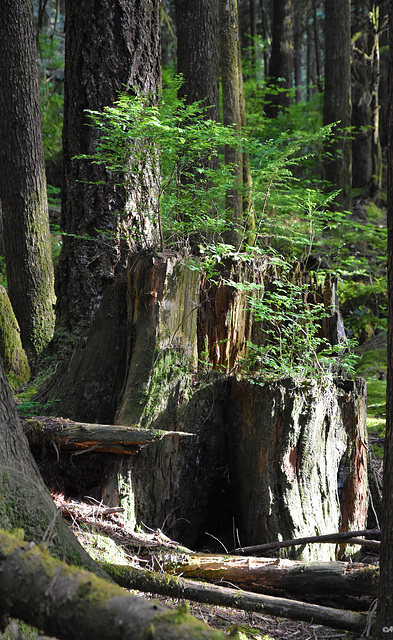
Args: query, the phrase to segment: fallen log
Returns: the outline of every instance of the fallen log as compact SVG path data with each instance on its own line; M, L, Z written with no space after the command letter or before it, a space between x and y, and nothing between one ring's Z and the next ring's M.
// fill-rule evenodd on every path
M201 554L177 554L169 549L151 562L153 569L164 571L169 574L212 583L227 583L248 591L273 595L285 592L298 596L310 594L314 597L324 595L345 596L378 596L379 570L377 566L338 561L322 563L312 562L307 563L278 558L274 559L263 558L207 555Z
M92 451L105 453L134 454L147 445L168 436L194 436L195 434L173 431L141 429L131 426L95 424L74 422L63 418L41 416L29 418L20 417L21 424L30 445L35 445L43 443L52 444L56 447L76 451L75 455Z
M61 640L74 640L78 638L98 638L102 640L140 640L153 637L157 640L194 640L224 640L224 636L218 631L209 628L206 624L190 615L185 608L169 609L155 602L127 594L117 585L103 580L88 572L53 559L48 552L31 543L24 542L7 532L0 530L0 592L1 614L18 618L51 636L55 636Z
M121 587L147 592L209 604L230 607L247 611L282 617L324 625L336 629L360 632L364 630L368 622L368 614L360 612L347 611L270 596L246 592L239 590L204 583L129 567L102 563L102 567Z
M313 543L325 543L352 544L358 544L364 546L369 546L373 548L379 548L380 543L375 540L360 539L356 540L357 537L368 535L380 535L380 529L373 529L369 530L350 531L327 534L316 536L311 536L288 540L272 542L263 544L236 548L231 552L235 554L261 554L281 548L303 545Z

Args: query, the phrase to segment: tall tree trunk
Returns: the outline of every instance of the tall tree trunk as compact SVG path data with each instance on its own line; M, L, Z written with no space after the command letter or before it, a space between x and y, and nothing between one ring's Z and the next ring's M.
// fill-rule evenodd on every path
M88 123L87 109L101 111L105 106L112 105L120 91L138 91L155 94L160 76L159 35L159 0L138 0L132 3L122 0L99 0L95 2L76 2L69 0L66 4L65 95L65 114L63 134L64 162L64 186L61 227L65 234L57 272L57 328L84 335L99 304L105 287L124 272L129 251L136 247L149 246L157 240L149 214L149 201L140 203L142 186L135 183L135 190L129 198L121 188L116 187L114 178L100 166L73 158L79 154L88 154L94 152L98 134ZM143 204L142 212L136 204Z
M3 0L0 13L0 112L0 196L2 207L7 278L9 295L20 327L23 346L33 361L52 338L54 323L54 306L55 302L44 163L38 75L32 0Z
M302 55L305 21L305 5L304 0L294 0L294 54L293 59L295 91L295 102L298 103L302 101L302 87L303 83L302 72Z
M382 169L382 157L379 136L379 87L380 65L379 42L379 8L375 6L363 14L358 14L353 29L357 36L353 42L352 65L352 124L354 128L354 138L352 144L352 153L354 159L352 177L353 187L362 189L367 196L377 197L381 187Z
M218 3L210 0L176 0L177 50L177 72L183 76L184 82L181 88L181 95L186 96L187 104L196 101L202 101L203 106L209 107L208 112L208 118L218 121L220 117L219 112L219 41L217 37L219 22Z
M387 215L388 237L388 336L387 351L388 355L387 370L387 392L386 425L383 474L383 499L381 533L380 569L379 597L378 602L377 617L373 632L373 639L378 640L384 639L391 640L393 636L393 530L392 526L393 518L393 2L390 2L390 71L388 149L388 206Z
M293 64L293 0L275 0L273 7L272 40L272 47L269 68L269 73L270 83L273 89L272 93L267 95L268 103L265 108L266 114L270 117L275 117L280 110L288 108L291 100L289 91L292 86Z
M241 129L241 108L239 54L239 32L237 0L220 0L220 54L223 109L223 120L225 125L235 127L239 132ZM226 200L226 208L228 217L232 223L232 229L227 232L226 241L236 247L240 245L242 238L243 200L241 191L243 180L243 160L241 151L225 146L225 164L232 164L237 184L239 188L227 193Z
M336 201L338 205L347 210L351 210L352 162L350 135L348 129L351 125L351 84L350 13L350 0L329 0L325 5L325 86L323 120L325 125L340 121L335 129L334 140L327 145L328 152L324 162L324 179L341 191Z

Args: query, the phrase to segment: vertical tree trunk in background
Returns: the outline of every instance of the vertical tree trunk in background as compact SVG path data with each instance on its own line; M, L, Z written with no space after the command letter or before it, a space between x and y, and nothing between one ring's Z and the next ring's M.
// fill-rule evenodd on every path
M281 109L288 108L291 100L289 91L292 86L293 64L293 0L275 0L273 7L272 40L272 45L269 69L269 73L270 83L272 87L272 93L267 95L268 103L265 108L266 114L270 117L275 117Z
M251 56L250 54L251 66L251 73L255 80L257 80L257 44L256 40L257 36L257 31L256 8L256 4L255 0L249 0L250 31L251 40L250 44L250 48Z
M324 177L333 187L342 190L335 202L344 209L351 210L352 159L350 135L346 128L351 127L351 78L350 11L351 7L350 0L329 0L325 5L325 85L323 119L325 125L340 121L334 132L334 140L328 144L326 149L328 153L324 162Z
M196 101L202 101L204 106L208 107L208 118L218 121L220 117L219 112L219 45L218 34L219 24L218 3L210 0L176 0L177 60L177 72L183 75L184 83L181 88L181 95L186 96L187 104Z
M388 204L387 214L388 242L388 326L387 352L388 356L387 369L387 389L386 430L384 448L383 483L383 493L381 535L380 568L379 592L377 616L373 631L373 640L380 640L384 638L392 640L393 636L393 500L393 4L391 0L390 5L390 72L388 146L388 184L387 188Z
M155 94L160 77L159 37L160 29L158 0L138 0L132 3L125 0L98 0L94 2L75 2L68 0L66 4L65 99L65 115L63 133L64 165L64 186L61 227L65 233L57 274L57 328L79 334L85 333L99 304L106 286L124 272L128 252L135 247L149 246L156 241L154 229L148 215L137 210L135 200L140 196L137 185L125 212L125 195L121 189L115 187L114 180L103 168L85 161L75 160L73 156L94 152L98 133L91 127L86 126L88 120L85 110L101 110L115 101L119 92L135 90ZM147 210L150 205L148 199L143 208Z
M38 75L32 0L3 0L0 13L0 112L0 195L2 207L7 278L9 295L20 327L23 345L33 362L52 337L54 324L54 306L55 302L44 163Z
M234 126L239 132L241 128L241 108L239 56L239 30L237 0L220 0L219 6L220 16L220 56L223 111L223 121L226 126ZM225 147L225 163L234 165L234 171L239 190L228 193L226 199L227 214L232 223L232 229L227 232L226 242L238 248L242 239L242 229L243 207L241 188L243 180L243 160L241 151Z
M353 188L362 189L366 196L377 197L381 187L382 169L382 158L379 134L379 79L380 75L379 34L379 8L371 5L369 9L358 8L353 25L353 31L357 37L353 39L352 64L352 124L354 128L352 147L353 157L357 159L353 166L352 182Z
M305 20L306 20L304 0L294 0L294 54L293 58L295 91L295 102L298 103L302 101L302 87L303 83L302 72L302 57L303 41L305 26Z

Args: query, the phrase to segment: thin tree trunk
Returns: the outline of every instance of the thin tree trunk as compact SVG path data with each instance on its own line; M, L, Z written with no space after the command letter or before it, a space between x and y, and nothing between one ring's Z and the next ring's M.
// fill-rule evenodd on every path
M220 0L220 47L223 117L224 125L233 126L239 131L241 130L241 107L239 57L239 32L237 0ZM235 176L235 189L227 193L226 200L227 215L232 227L226 234L226 241L236 247L240 245L242 238L242 225L243 211L242 194L243 172L243 160L241 151L225 146L225 164L233 164L233 172Z
M53 335L55 301L44 162L36 47L32 0L3 0L0 13L0 112L0 195L2 210L8 291L21 332L22 343L33 363Z

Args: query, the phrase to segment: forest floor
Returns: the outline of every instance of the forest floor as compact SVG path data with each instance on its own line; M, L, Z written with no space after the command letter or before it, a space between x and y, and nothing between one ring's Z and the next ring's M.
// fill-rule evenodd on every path
M159 530L143 533L136 533L126 528L120 511L107 509L101 504L93 502L88 503L76 501L65 502L62 495L57 494L52 497L81 544L96 561L149 569L149 560L154 554L154 550L162 549L163 546L175 547L179 544L170 540ZM349 637L348 633L315 624L242 611L232 608L188 602L191 613L213 628L218 629L227 635L237 629L240 640L336 640ZM132 590L130 593L146 598L156 599L166 606L175 607L181 604L180 600Z

